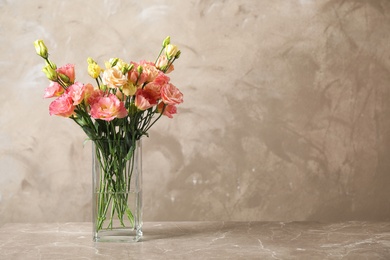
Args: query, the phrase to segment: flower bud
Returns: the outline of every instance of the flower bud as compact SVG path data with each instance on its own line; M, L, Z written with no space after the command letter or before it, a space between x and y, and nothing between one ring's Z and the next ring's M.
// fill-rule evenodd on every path
M103 91L103 92L107 91L108 87L106 86L108 85L100 84L99 89Z
M110 58L110 62L109 60L111 67L113 67L118 63L119 59L120 58L112 58L111 60Z
M175 59L178 59L180 57L181 53L181 52L179 49L175 56Z
M139 75L141 75L143 71L143 68L140 64L137 68L137 71Z
M46 59L48 58L48 50L43 41L44 40L37 40L34 42L35 50L36 48L36 53L43 58Z
M87 63L90 64L97 64L96 61L95 61L90 57L87 58Z
M60 73L57 73L58 76L64 83L69 84L70 82L70 78L64 74Z
M170 36L167 36L164 40L162 46L165 48L169 43L170 45Z
M122 70L122 73L125 74L133 68L133 64L129 64L125 63L121 70Z
M55 64L49 60L45 60L47 61L45 62L48 67L49 65L52 69L56 70L57 68L56 64Z
M168 44L165 49L165 51L166 55L169 60L173 58L177 53L179 51L177 46L176 45Z
M96 79L100 74L102 70L101 68L92 58L88 58L87 60L88 64L88 69L87 67L88 73L92 78Z
M57 82L58 81L58 77L57 72L53 69L52 69L50 65L46 65L42 70L45 74L46 76L49 80Z

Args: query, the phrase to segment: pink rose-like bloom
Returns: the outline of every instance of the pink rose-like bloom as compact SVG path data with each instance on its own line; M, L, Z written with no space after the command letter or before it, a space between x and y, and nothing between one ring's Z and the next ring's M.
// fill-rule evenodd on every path
M108 69L107 69L104 71L102 79L103 83L104 84L111 88L117 88L122 86L126 84L127 83L127 79L126 77L119 68L115 67L113 67Z
M70 117L74 112L75 107L73 104L72 96L71 98L68 94L63 94L63 95L54 100L49 106L49 111L50 115L54 115L66 117Z
M169 83L164 85L163 85L161 89L161 96L164 103L170 105L174 105L179 104L183 102L183 94L179 91L180 90L173 85L174 84Z
M104 95L103 91L97 88L96 89L92 86L93 85L89 83L84 86L84 99L87 104L91 105L97 102L98 99Z
M154 106L157 102L155 98L153 97L153 93L150 91L144 89L140 89L136 91L135 105L136 107L141 110L146 110Z
M64 90L61 85L56 82L51 82L49 86L45 90L44 98L58 97L62 95L64 92Z
M153 82L162 86L163 85L169 83L170 80L171 79L162 72L160 72Z
M151 82L145 85L143 90L149 94L152 98L153 99L157 100L161 98L161 85L155 83L155 82Z
M75 83L67 88L67 94L72 97L73 103L73 105L77 105L79 104L83 101L85 93L85 89L83 84L79 82L75 82Z
M115 118L123 118L127 116L127 111L125 107L123 102L122 102L113 94L109 94L109 96L103 96L97 99L96 102L92 103L90 113L92 118L97 119L101 119L106 121L110 121L114 119Z
M158 70L154 64L154 63L146 61L141 61L140 64L143 68L143 70L142 74L145 74L146 76L146 82L152 82L158 75L160 71Z
M165 105L162 101L158 105L157 110L159 113L163 112L163 115L167 116L169 118L173 118L173 116L172 115L177 113L177 109L175 105ZM165 106L165 108L164 109L164 104Z
M66 75L69 79L72 84L75 80L75 75L74 64L67 64L57 69L57 72Z

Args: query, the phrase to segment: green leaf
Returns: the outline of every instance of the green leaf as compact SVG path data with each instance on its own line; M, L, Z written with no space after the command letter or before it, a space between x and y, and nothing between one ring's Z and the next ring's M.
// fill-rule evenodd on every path
M85 146L88 141L92 141L91 140L90 138L86 138L83 143L83 146Z
M135 224L134 217L130 209L127 207L126 210L126 214L130 222L132 227L134 227Z
M125 158L126 160L130 160L131 159L133 155L134 147L131 147Z

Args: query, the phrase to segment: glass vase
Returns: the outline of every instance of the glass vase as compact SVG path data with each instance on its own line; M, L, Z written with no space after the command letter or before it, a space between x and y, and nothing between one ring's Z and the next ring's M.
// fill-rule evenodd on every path
M93 218L93 241L98 242L136 242L140 240L142 236L142 147L141 140L134 141L98 139L93 141L93 146L92 150L93 156L93 206L92 210Z

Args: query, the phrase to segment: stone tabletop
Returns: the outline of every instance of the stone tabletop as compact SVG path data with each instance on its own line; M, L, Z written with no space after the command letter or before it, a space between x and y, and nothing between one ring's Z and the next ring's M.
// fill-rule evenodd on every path
M390 259L390 223L354 222L330 223L304 222L145 222L143 230L145 235L140 243L92 243L92 223L53 223L31 224L7 224L0 228L0 259L138 259Z

